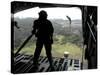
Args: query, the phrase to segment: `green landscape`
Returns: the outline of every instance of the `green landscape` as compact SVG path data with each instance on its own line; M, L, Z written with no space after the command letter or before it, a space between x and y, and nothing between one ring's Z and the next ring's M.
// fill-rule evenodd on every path
M83 41L82 34L81 20L73 20L71 26L71 30L72 30L70 33L69 27L68 20L56 19L55 20L51 20L52 23L54 28L54 33L53 37L54 43L52 45L52 56L55 57L64 57L64 52L69 52L69 57L67 58L80 59L81 59L82 53L82 45ZM21 45L30 34L31 34L33 23L35 19L31 18L23 19L15 18L15 19L18 23L18 24L20 27L20 29L16 29L18 28L14 27L14 52L16 52ZM34 35L30 40L20 52L21 53L32 55L34 55L35 47L36 47L35 43L36 45L36 39ZM41 54L41 56L46 56L45 50L43 46L43 48Z

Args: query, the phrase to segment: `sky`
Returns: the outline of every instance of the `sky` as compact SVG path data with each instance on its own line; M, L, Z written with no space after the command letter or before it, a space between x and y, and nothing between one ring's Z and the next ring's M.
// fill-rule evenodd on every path
M61 19L66 20L67 19L66 16L68 16L73 20L77 19L81 20L82 16L81 18L81 10L80 9L76 7L68 8L62 8L58 7L52 8L43 8L35 7L33 8L32 8L18 12L19 13L14 14L14 17L23 18L28 18L29 17L34 18L38 18L38 14L41 10L45 10L46 11L48 15L48 19Z

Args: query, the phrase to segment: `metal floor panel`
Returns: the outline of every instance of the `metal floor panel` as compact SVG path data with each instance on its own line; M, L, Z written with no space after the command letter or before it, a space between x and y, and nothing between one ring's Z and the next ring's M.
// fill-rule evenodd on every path
M71 59L63 58L53 57L53 62L55 70L51 70L48 60L48 58L46 57L40 56L39 59L39 64L38 69L34 68L33 61L33 55L27 55L19 54L18 56L14 58L14 73L29 73L42 72L46 72L57 71L61 71L76 70L80 70L81 68L80 69L81 65L80 66L81 63L79 59Z

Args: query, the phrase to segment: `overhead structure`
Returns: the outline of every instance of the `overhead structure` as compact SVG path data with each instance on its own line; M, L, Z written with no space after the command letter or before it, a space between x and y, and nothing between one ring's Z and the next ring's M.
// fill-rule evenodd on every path
M74 5L64 4L56 4L50 3L46 3L32 2L28 2L18 1L14 1L12 2L11 3L11 13L14 14L21 11L31 8L36 7L43 8L56 7L77 7L81 8L82 7L78 5Z

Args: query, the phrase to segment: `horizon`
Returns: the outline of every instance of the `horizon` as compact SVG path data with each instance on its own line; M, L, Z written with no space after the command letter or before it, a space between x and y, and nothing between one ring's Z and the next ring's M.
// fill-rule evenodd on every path
M14 17L14 19L22 19L20 20L25 19L36 19L38 18L28 17L22 18L18 17ZM49 19L50 20L65 20L65 19L57 18L51 19L53 18ZM80 19L72 19L72 21L75 20L82 20ZM68 19L66 19L66 20L70 21Z

